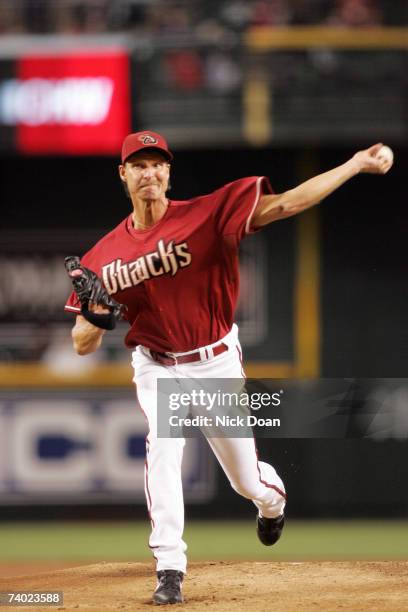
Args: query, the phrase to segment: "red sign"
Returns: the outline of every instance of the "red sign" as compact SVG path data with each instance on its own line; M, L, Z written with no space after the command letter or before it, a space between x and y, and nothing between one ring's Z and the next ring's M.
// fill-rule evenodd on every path
M68 53L60 56L31 55L18 60L16 78L8 82L5 100L9 124L16 125L17 148L21 153L36 154L56 153L79 154L119 154L123 139L131 130L129 59L126 51L107 51L99 52Z

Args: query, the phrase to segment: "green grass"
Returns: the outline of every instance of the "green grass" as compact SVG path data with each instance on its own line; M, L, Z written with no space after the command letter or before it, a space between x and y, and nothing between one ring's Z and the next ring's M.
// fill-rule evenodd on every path
M332 521L308 522L289 520L281 541L274 547L264 547L257 540L253 521L189 522L186 528L184 538L188 545L189 560L223 560L242 559L263 561L328 559L333 560L362 559L371 560L408 559L408 521L350 521L336 522ZM25 523L0 523L0 561L104 561L127 560L144 561L152 558L147 545L149 530L149 523L53 523L47 524Z

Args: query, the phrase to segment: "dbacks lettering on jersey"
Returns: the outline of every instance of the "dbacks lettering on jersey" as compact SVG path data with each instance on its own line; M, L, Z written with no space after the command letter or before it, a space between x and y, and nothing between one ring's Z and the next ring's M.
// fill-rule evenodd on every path
M177 244L172 240L167 245L162 238L157 244L157 250L142 256L136 260L125 263L120 258L115 260L109 264L102 267L102 276L104 284L109 294L135 286L146 280L166 274L173 276L177 273L179 269L190 265L192 257L186 242Z

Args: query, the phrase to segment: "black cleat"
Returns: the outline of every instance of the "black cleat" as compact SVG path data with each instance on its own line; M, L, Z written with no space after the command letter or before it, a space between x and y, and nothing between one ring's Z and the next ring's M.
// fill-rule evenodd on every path
M183 597L181 592L182 584L184 576L183 572L175 570L162 570L157 572L158 584L153 596L153 603L157 605L183 603Z
M281 536L283 530L284 524L284 516L283 514L275 518L268 518L257 516L257 534L259 539L264 545L269 546L273 545L278 541Z

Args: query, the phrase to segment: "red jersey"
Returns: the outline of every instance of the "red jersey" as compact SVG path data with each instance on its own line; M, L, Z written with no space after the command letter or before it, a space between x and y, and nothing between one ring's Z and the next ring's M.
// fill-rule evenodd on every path
M228 184L210 194L183 201L169 200L165 215L153 226L145 230L135 230L131 214L85 254L80 262L101 277L108 292L119 302L128 306L125 316L131 327L125 338L126 347L134 348L138 343L158 352L185 352L214 343L227 334L232 327L239 289L238 249L240 240L250 232L250 222L261 194L273 192L267 177L247 177ZM65 306L66 310L79 313L81 308L76 295L73 291Z

